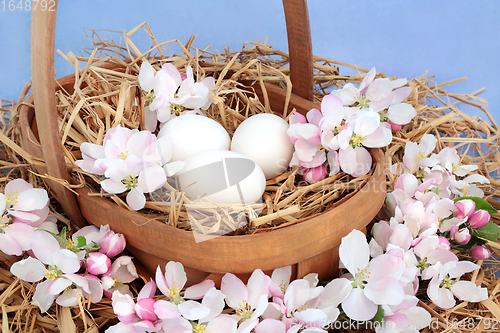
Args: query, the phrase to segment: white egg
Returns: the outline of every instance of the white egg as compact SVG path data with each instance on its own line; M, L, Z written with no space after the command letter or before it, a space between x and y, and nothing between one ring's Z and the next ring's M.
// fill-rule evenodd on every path
M158 135L158 139L166 136L170 138L173 145L173 161L182 161L191 155L198 152L209 149L229 149L230 145L230 138L224 127L213 119L204 116L196 115L182 115L167 122L161 129Z
M276 115L265 113L254 115L248 118L241 123L236 130L233 136L231 144L231 150L239 153L251 159L257 163L265 174L266 179L270 179L275 177L284 172L288 167L293 154L294 148L287 134L288 124L284 119Z
M194 200L202 196L218 204L246 204L259 202L265 189L266 183L265 177L262 171L257 164L250 159L238 153L226 150L206 150L194 154L190 156L184 161L185 165L181 172L177 175L180 187L187 197Z

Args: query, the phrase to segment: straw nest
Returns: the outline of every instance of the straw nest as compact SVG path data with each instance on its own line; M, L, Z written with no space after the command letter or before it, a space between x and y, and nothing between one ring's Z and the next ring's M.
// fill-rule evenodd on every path
M143 121L143 93L140 89L137 80L139 62L148 59L157 69L165 61L170 61L180 68L191 65L198 80L211 75L216 79L216 90L212 96L213 104L206 115L219 121L231 133L244 118L255 113L270 111L266 99L259 100L251 87L243 86L241 82L274 82L291 92L287 54L261 43L246 43L240 52L213 53L193 47L193 37L185 45L176 40L158 44L147 25L143 24L125 35L126 47L122 47L109 40L103 40L93 31L91 35L94 45L87 55L77 56L71 53L62 56L75 65L77 83L75 92L57 92L61 130L70 163L80 158L78 146L83 142L102 143L106 130L119 124L136 129ZM400 161L407 141L417 142L424 134L430 133L438 137L437 151L445 147L457 147L463 164L476 164L479 168L476 172L488 177L490 184L480 185L487 199L496 209L500 209L499 148L500 129L484 107L488 103L476 96L481 90L468 94L448 93L445 87L464 78L439 84L433 84L434 77L426 74L407 82L413 91L406 101L414 106L418 113L412 122L394 134L393 143L384 149L387 165ZM84 300L78 307L70 309L54 305L47 313L40 314L39 309L29 303L36 285L21 281L9 272L10 265L18 259L2 255L0 259L0 319L2 332L97 332L117 322L109 300L103 300L96 305ZM301 217L324 210L340 196L358 186L364 179L348 179L344 174L334 177L319 185L304 186L295 173L288 173L269 182L264 197L264 212L246 232L254 232L259 227L271 228L278 223L292 222ZM490 248L497 257L479 264L481 269L468 276L471 280L488 287L490 298L479 303L459 302L453 309L443 310L433 305L425 296L426 285L422 284L419 293L420 305L431 313L434 325L424 331L440 332L481 331L496 331L500 326L499 285L496 275L500 267L500 244L489 242ZM32 166L43 162L36 159L22 149L18 121L18 109L25 100L30 87L28 82L17 101L1 101L0 136L4 149L0 149L0 167L3 171L0 183L2 189L9 180L20 177L42 188L44 175L37 175ZM315 98L318 103L331 86L339 87L348 82L359 83L369 70L321 57L314 57ZM141 53L131 41L131 35L143 27L152 40L155 47L146 53ZM459 110L458 103L467 103L483 110L489 122L465 114ZM183 212L168 215L163 221L177 227L188 228L186 217ZM96 177L82 174L75 166L73 171L76 179L99 192ZM170 208L151 201L147 206L152 214L171 213ZM68 220L53 199L51 211L62 224L70 225ZM338 66L358 69L359 75L342 76ZM165 56L165 51L175 45L181 49L180 55ZM116 70L98 67L105 63L117 64L126 70ZM390 190L397 179L387 171L387 185ZM281 218L271 224L266 216L275 217L281 208ZM144 281L138 280L131 286L137 291ZM120 197L112 196L112 200L124 206ZM462 260L472 260L467 254L458 254ZM492 216L497 225L500 220L499 213ZM292 111L285 109L285 117ZM83 61L83 69L78 69ZM302 191L292 191L300 187Z

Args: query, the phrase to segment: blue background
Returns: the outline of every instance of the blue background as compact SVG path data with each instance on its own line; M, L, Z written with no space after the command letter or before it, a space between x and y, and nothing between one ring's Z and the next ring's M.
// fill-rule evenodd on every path
M308 0L314 54L368 68L375 66L377 70L392 76L412 78L419 76L427 70L436 77L434 83L440 83L465 76L469 79L446 88L450 92L467 94L482 88L487 89L478 96L490 102L487 108L496 121L500 123L500 84L499 80L500 32L500 0L467 1L463 0L418 1L414 0L355 1L349 0ZM91 45L83 31L84 27L121 31L130 29L147 20L159 42L176 38L185 43L193 33L198 35L194 45L200 48L211 46L211 51L222 50L227 46L233 51L240 50L244 42L267 38L279 50L287 51L287 41L282 2L278 0L231 1L227 0L147 1L115 0L60 0L58 11L56 47L66 54L71 51L77 55L82 47ZM0 99L16 99L25 83L30 77L29 37L30 33L30 12L17 10L9 11L7 2L5 12L0 0ZM56 67L57 77L73 72L73 67L56 53ZM133 38L141 50L147 50L152 43L143 33ZM485 117L480 110L459 103L458 108L469 114Z

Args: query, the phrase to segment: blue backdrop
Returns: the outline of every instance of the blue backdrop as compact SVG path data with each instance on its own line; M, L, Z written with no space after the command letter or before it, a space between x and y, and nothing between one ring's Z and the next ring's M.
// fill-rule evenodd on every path
M479 96L489 102L487 108L500 123L500 83L497 77L499 73L500 40L497 35L500 30L500 0L449 0L431 1L397 0L372 1L366 0L309 0L309 6L314 54L369 68L373 66L389 75L412 78L421 75L427 70L436 77L434 82L439 83L465 76L469 79L446 88L451 92L468 94L481 88L487 88ZM208 46L214 51L228 47L232 50L239 50L244 42L267 38L278 49L287 51L287 42L282 2L278 0L231 1L227 0L144 1L120 0L81 0L75 1L59 0L56 40L56 48L65 53L71 51L77 54L82 47L90 45L83 31L85 26L93 29L128 30L147 20L159 42L176 38L183 42L187 41L190 35L198 34L195 45L201 48ZM15 10L9 11L9 0L0 0L0 99L16 99L25 82L30 79L29 37L30 33L30 13L16 6ZM56 67L57 77L73 72L73 68L60 56L56 54ZM482 116L482 111L460 104L459 108L469 114ZM142 50L148 49L151 43L144 34L143 43L138 43Z

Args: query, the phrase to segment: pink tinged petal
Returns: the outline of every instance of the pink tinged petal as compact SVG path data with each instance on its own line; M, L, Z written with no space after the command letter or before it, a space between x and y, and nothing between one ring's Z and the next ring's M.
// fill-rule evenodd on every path
M170 177L181 171L184 167L185 163L184 161L176 161L174 162L168 163L163 166L163 170L164 170L167 177Z
M209 332L217 332L232 333L236 333L237 331L237 320L234 318L230 316L226 315L222 315L213 319L207 323L207 327ZM279 333L281 332L277 332L275 333Z
M464 178L463 181L467 183L477 183L475 182L482 184L489 184L490 182L487 178L481 175L477 174L473 174Z
M317 328L325 326L324 325L324 323L326 323L328 319L327 315L322 311L323 310L310 308L302 311L296 312L294 314L294 318L295 318L300 322L310 324L306 326L316 326Z
M319 110L314 108L307 112L306 117L309 123L315 125L319 127L320 122L323 117L323 114Z
M45 273L45 266L40 261L35 259L31 257L27 257L29 258L14 263L10 268L10 272L22 280L29 282L36 282L40 280L44 277Z
M113 257L121 253L125 249L126 245L126 240L124 235L119 233L115 233L111 231L107 233L99 244L100 248L99 251L105 254L109 257Z
M16 239L6 234L2 233L0 233L0 251L8 255L22 256L23 250L21 246Z
M34 254L41 262L45 264L52 265L53 261L53 255L61 249L59 244L55 237L45 231L35 231L32 235L30 243Z
M59 294L72 284L72 281L63 277L59 277L52 281L48 287L45 291L46 295L57 295Z
M344 106L352 105L356 102L356 98L359 94L360 93L358 89L351 83L347 83L342 89L333 91L332 90L331 94L339 98L342 102Z
M165 63L162 67L162 69L161 70L166 72L174 81L177 86L179 86L182 82L181 74L180 73L178 69L173 64L169 63Z
M449 289L439 287L440 282L438 276L434 276L431 280L428 286L427 294L433 303L442 308L447 309L452 308L456 303L452 293Z
M86 268L89 273L95 275L101 275L106 273L111 267L111 261L108 257L108 256L102 253L98 252L91 252L88 256L86 263Z
M149 106L145 106L144 109L145 125L145 129L149 131L154 132L156 129L158 120L156 111L151 110Z
M169 320L164 320L162 324L162 327L165 332L186 333L192 333L193 329L193 327L190 322L185 319L181 317L177 318L176 318Z
M316 167L306 169L303 174L303 179L310 184L312 184L318 182L326 178L327 173L326 168L324 164L322 164Z
M56 298L56 295L50 295L46 294L46 289L48 288L52 281L50 280L46 280L42 282L38 284L37 284L35 292L32 299L33 303L39 307L41 311L41 313L44 313L49 310L53 303Z
M173 144L173 140L171 137L167 136L163 136L156 141L157 147L158 152L162 158L161 157L162 164L168 162L172 159L174 147Z
M154 88L155 84L155 76L154 71L151 65L145 61L143 61L141 65L138 77L139 83L141 88L144 90L148 92L152 90Z
M455 213L455 217L460 218L471 217L472 215L475 211L475 202L469 199L465 199L463 200L458 201L454 204L457 210Z
M459 262L449 262L445 264L446 268L446 270L452 279L459 277L464 274L470 272L471 272L481 267L469 261L461 261Z
M200 318L200 322L208 322L216 317L220 315L225 306L225 295L220 291L212 287L206 294L201 303L204 306L210 310L209 314L202 318Z
M458 299L470 302L477 302L482 301L488 298L488 292L487 288L483 288L476 286L475 282L469 281L457 281L452 284L450 290Z
M377 305L366 297L364 291L359 288L354 288L346 299L342 303L342 308L346 315L351 319L360 321L364 321L372 319L376 314L378 309L378 305Z
M345 149L340 149L339 152L340 167L341 167L343 171L355 177L359 177L368 174L371 168L372 164L372 159L370 154L365 148L361 147L353 148L349 146Z
M155 301L151 298L142 298L137 301L137 303L134 307L135 312L137 316L143 320L154 321L158 319L157 315L155 313L153 308L154 308Z
M227 272L223 277L221 283L221 289L222 293L226 295L226 304L232 308L238 308L241 303L248 300L248 290L244 283L237 277L233 274Z
M380 115L376 112L370 110L364 110L358 113L355 122L354 128L353 130L356 135L363 136L367 136L371 134L379 127L380 123Z
M4 193L9 194L16 192L19 194L25 191L33 188L33 185L23 179L19 178L20 179L15 179L8 182L5 187L4 192Z
M13 222L15 223L19 222L22 223L27 223L32 224L32 223L40 220L39 216L33 212L19 211L13 210L9 210L9 214L15 218Z
M298 123L303 124L307 123L307 120L305 116L300 113L296 111L293 111L293 114L290 116L289 121L290 124L294 124Z
M126 201L130 208L131 208L136 211L141 209L144 208L146 200L143 191L140 187L136 187L132 189L129 192L126 197Z
M374 79L376 75L376 71L375 67L372 67L368 73L366 74L361 83L359 87L359 90L362 92L367 89Z
M55 252L52 256L52 261L55 266L59 269L65 273L75 273L79 270L80 266L80 261L76 253L66 249L62 249Z
M210 309L195 301L187 300L189 301L181 302L178 306L178 308L183 317L189 320L198 320L202 318L207 316L210 312Z
M412 88L410 87L405 87L399 88L400 87L395 87L394 84L394 83L399 80L391 81L393 88L397 88L398 89L393 90L394 96L394 100L390 103L394 105L397 104L402 103L410 94L412 92ZM401 86L407 83L405 81Z
M287 286L289 283L291 278L292 270L291 266L285 266L287 267L278 268L273 271L271 276L271 280L278 285L282 285Z
M389 224L385 221L382 221L375 223L372 229L372 234L376 242L385 250L390 241L390 238L392 233L392 229Z
M287 289L285 293L284 299L284 303L286 307L287 311L287 316L291 316L292 312L299 308L301 306L305 304L310 298L310 289L309 282L303 279L299 279L291 282Z
M316 152L313 156L311 161L307 162L303 161L304 160L299 161L299 165L302 167L307 168L313 168L323 164L326 160L326 155L324 151L316 151ZM298 151L294 152L297 153L297 152Z
M105 158L106 156L104 151L104 147L102 145L98 145L91 143L85 142L80 145L80 149L85 160L85 157L88 157L89 159L96 160L100 158Z
M417 178L412 174L407 173L402 175L398 178L396 182L395 187L396 188L402 189L405 193L411 197L413 197L419 185L419 182Z
M215 287L215 283L211 280L206 280L202 282L192 286L186 289L184 293L184 298L195 300L198 299L202 299L209 290Z
M121 181L115 181L111 179L107 179L103 181L101 181L101 186L102 188L105 192L114 194L126 192L127 188Z
M321 111L323 116L327 117L332 120L335 126L339 126L343 119L344 115L343 103L339 98L333 95L329 94L324 96L321 105Z
M177 318L181 316L181 313L175 303L170 302L163 300L158 300L154 305L154 311L158 318L163 319L170 319Z
M129 155L134 155L141 156L147 148L152 142L155 138L150 131L141 131L132 135L128 141L127 140L126 151L128 151Z
M164 185L167 180L165 173L162 167L158 165L147 167L139 174L138 180L138 184L137 186L141 188L145 193L150 193L160 188Z
M137 297L138 301L139 300L143 298L153 298L156 292L156 286L155 282L151 279L148 283L146 283L139 293Z
M80 292L82 292L75 289L71 289L66 291L56 298L56 303L61 306L68 307L78 306L78 298L81 298Z
M339 155L337 151L329 151L327 154L327 158L330 169L329 177L330 175L330 177L340 172L340 166Z
M332 306L336 307L349 295L353 288L351 283L348 279L342 278L336 278L327 284L322 292L320 296L320 302L317 308L324 308Z
M400 125L404 125L408 123L415 117L417 113L412 105L405 103L399 103L401 104L390 105L388 111L387 115L391 122Z
M405 294L403 289L401 285L397 279L387 277L385 278L381 278L374 281L370 279L364 290L366 297L372 301L376 304L381 304L396 305L402 302L404 298Z
M166 279L161 270L159 266L158 266L155 274L155 278L156 284L159 290L166 296L168 295L168 291L170 287L167 284L167 283Z
M112 298L112 304L114 313L118 316L119 320L126 324L134 322L138 320L138 318L135 314L135 303L130 295L125 295L121 294L117 291L114 291Z
M257 317L256 319L246 320L238 326L237 333L250 333L255 327L259 322L259 320Z
M99 278L88 273L85 277L88 283L88 288L90 292L89 295L83 295L87 298L91 297L91 302L95 304L95 303L99 303L102 299L103 293L103 287Z
M361 231L357 230L353 230L346 236L342 238L341 244L339 248L339 255L340 259L344 266L353 275L364 269L368 265L369 261L369 252L370 254L369 246L367 242L366 237Z
M483 210L477 210L472 215L467 221L472 228L476 229L480 228L484 226L490 221L491 217L489 213L487 211Z
M412 236L410 231L408 227L402 224L397 224L394 228L393 232L390 238L390 243L391 243L398 246L404 250L407 251L409 248L411 244L412 240Z
M17 195L17 203L13 205L14 210L31 211L41 209L47 206L49 199L46 190L37 188L32 188L22 192Z
M392 134L391 130L383 126L379 126L373 133L367 136L365 140L362 140L362 144L366 147L373 148L384 147L388 145L392 142Z
M184 288L184 286L187 281L187 276L184 270L182 263L171 261L167 263L165 270L165 276L168 287L176 287L180 290Z
M255 327L255 333L286 333L286 327L284 323L278 320L272 319L266 319L261 322Z

